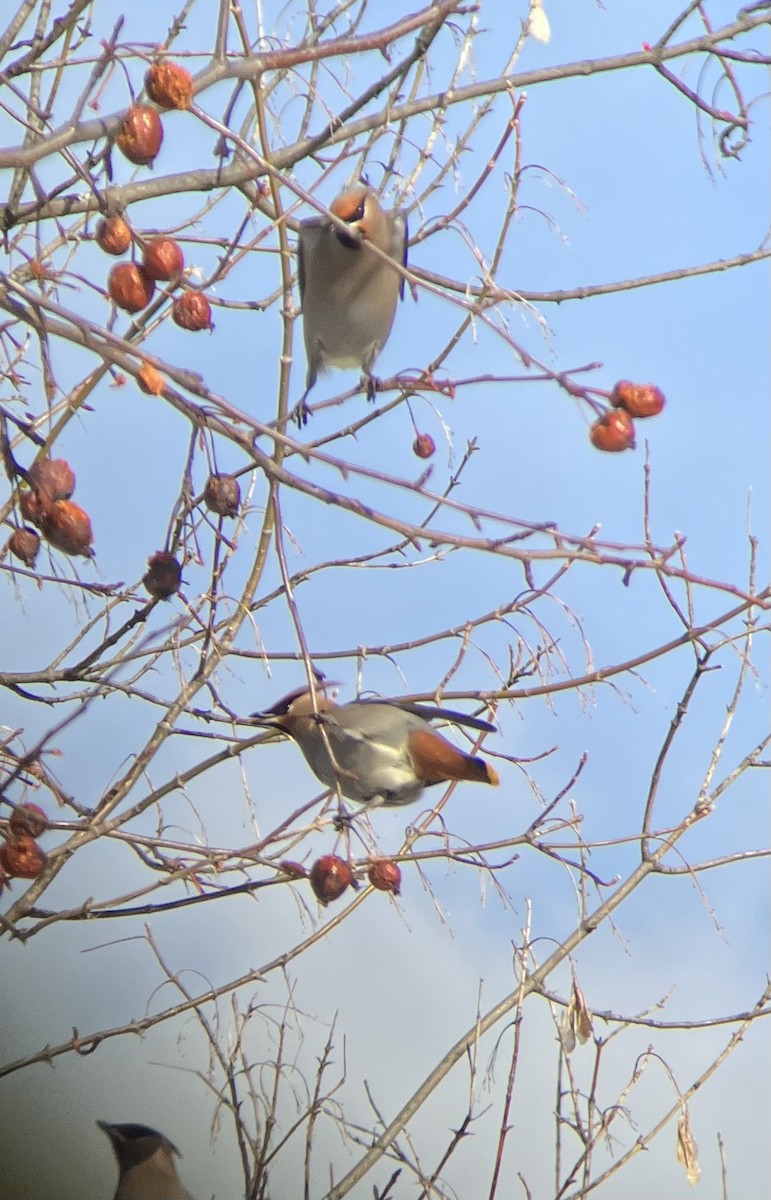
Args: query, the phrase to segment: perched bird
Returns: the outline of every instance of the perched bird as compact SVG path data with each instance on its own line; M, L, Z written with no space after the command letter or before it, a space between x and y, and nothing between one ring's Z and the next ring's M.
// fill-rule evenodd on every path
M119 1180L114 1200L194 1200L179 1180L174 1159L180 1153L170 1140L156 1130L140 1124L112 1124L97 1120L98 1125L109 1138L119 1166Z
M360 699L339 707L321 691L315 692L316 712L312 693L306 686L287 695L268 710L253 715L256 723L283 731L296 742L317 778L352 800L371 807L405 805L418 799L425 787L454 780L480 782L497 786L500 779L492 766L482 759L465 753L441 736L429 722L437 719L491 733L496 728L488 722L450 710L402 701Z
M377 387L371 370L391 331L398 299L403 296L404 278L365 245L370 242L402 266L407 262L407 228L405 216L399 211L384 211L372 189L360 185L345 191L332 202L329 210L348 226L345 231L323 216L301 222L298 243L298 272L307 362L306 390L296 409L298 424L306 423L308 415L306 399L320 372L330 367L361 368L367 377L368 398L373 399Z

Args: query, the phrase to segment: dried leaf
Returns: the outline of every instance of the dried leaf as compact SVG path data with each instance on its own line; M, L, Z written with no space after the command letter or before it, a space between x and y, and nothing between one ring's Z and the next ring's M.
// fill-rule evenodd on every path
M699 1182L701 1171L697 1161L698 1147L693 1138L690 1131L690 1116L686 1107L677 1127L677 1140L676 1151L677 1161L684 1166L688 1181L691 1186L696 1186Z
M581 990L574 979L570 999L560 1029L560 1039L565 1053L570 1054L575 1049L577 1041L584 1045L593 1035L593 1028L590 1011Z
M575 1019L576 1033L579 1041L584 1044L590 1040L593 1036L593 1026L590 1011L580 988L574 980L573 985L573 994L575 999L576 1015Z

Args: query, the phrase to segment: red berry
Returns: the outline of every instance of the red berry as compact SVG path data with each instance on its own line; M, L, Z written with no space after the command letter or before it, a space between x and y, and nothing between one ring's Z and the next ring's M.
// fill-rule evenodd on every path
M176 594L181 583L182 567L173 554L165 551L158 551L148 559L148 569L142 581L146 589L153 598L165 600Z
M31 803L24 803L16 806L12 812L9 821L10 831L17 837L23 836L38 837L48 828L48 819L44 810L38 805Z
M28 836L23 836L7 841L0 849L0 866L8 876L21 878L34 879L39 875L45 866L47 859L45 854L33 839Z
M177 325L189 331L198 331L212 328L211 309L209 302L203 293L188 288L172 304L172 318Z
M163 129L160 117L155 108L142 105L133 105L124 118L116 142L119 148L128 160L137 165L150 165L158 154L163 138Z
M414 454L421 459L429 459L435 452L436 447L434 440L429 433L420 433L414 440L412 449Z
M143 265L146 272L154 281L168 281L178 278L184 268L184 257L178 244L173 238L162 236L150 240L145 249L143 259Z
M111 270L108 277L108 293L115 304L120 308L132 314L141 311L150 303L155 289L155 284L143 267L131 262L122 262L115 265Z
M370 884L376 889L400 895L401 871L398 864L389 859L375 861L369 868L368 877Z
M93 556L92 544L93 536L91 522L87 513L72 500L57 500L41 515L40 528L50 545L68 555L89 557Z
M132 238L130 227L123 217L118 215L114 215L101 219L98 224L95 235L95 240L102 250L109 255L118 256L126 252L131 244Z
M349 864L335 855L326 855L319 858L312 866L309 877L313 891L321 904L325 906L331 901L339 898L352 883L353 875Z

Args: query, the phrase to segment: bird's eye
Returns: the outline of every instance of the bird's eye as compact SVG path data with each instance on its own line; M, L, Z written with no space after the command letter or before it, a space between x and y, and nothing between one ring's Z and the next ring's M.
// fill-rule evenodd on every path
M348 224L354 224L364 218L365 214L365 203L362 202L348 220Z

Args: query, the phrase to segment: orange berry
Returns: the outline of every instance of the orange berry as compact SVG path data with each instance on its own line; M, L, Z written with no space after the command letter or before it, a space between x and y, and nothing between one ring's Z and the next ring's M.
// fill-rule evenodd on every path
M101 219L98 224L95 235L95 240L102 250L109 255L118 256L126 252L131 244L132 238L130 227L123 217L116 215Z
M111 270L108 277L108 293L116 306L132 314L141 311L150 303L155 289L155 283L147 274L143 267L131 262L122 262L115 265Z
M183 110L189 108L193 95L193 81L189 72L179 64L169 61L155 62L145 74L145 86L149 96L162 107Z
M590 440L597 449L607 452L619 452L635 447L634 422L626 411L622 409L608 409L590 428Z

